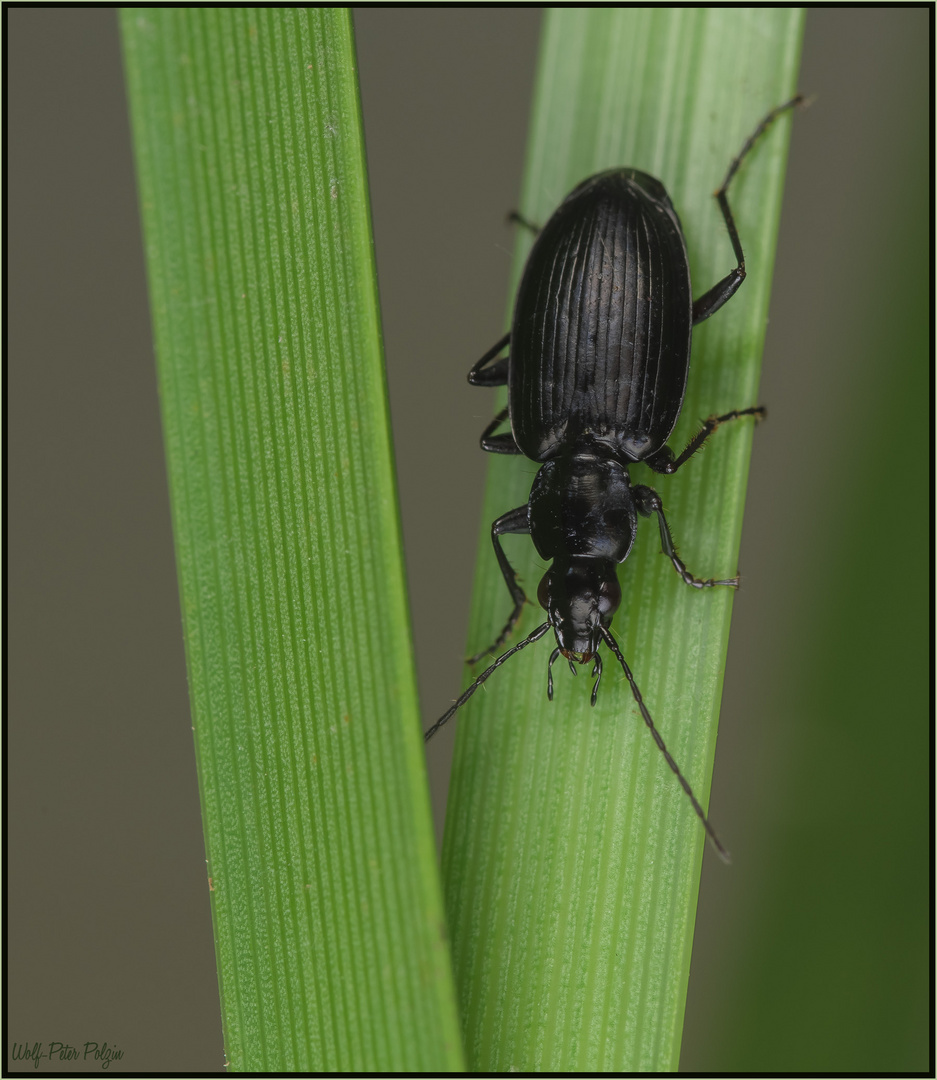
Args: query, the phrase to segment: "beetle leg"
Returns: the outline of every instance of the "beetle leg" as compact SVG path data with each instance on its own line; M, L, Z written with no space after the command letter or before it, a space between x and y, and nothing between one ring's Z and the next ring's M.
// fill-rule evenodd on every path
M541 227L532 222L514 209L508 215L508 222L520 225L532 232L535 237L541 231Z
M725 579L699 579L689 572L677 553L669 527L664 515L662 504L659 494L652 488L642 485L637 485L632 488L636 508L643 516L648 517L653 513L657 514L663 553L669 557L678 573L686 584L696 588L705 588L720 585L738 587L739 578Z
M708 318L722 307L734 294L740 286L746 275L744 261L740 261L739 266L707 292L693 302L693 322L694 326ZM732 226L734 232L734 222Z
M468 381L471 385L482 386L498 386L507 384L508 370L508 357L503 357L492 363L491 362L510 342L510 333L508 333L478 361L472 367L468 376Z
M500 535L509 534L529 533L528 507L525 505L509 512L493 522L491 532L493 544L498 562L510 593L514 602L514 608L505 626L493 644L469 659L468 664L474 664L487 654L496 652L509 636L520 617L523 607L527 600L526 595L518 582L516 573L506 558L499 539Z
M779 114L802 103L803 95L797 95L788 102L771 110L762 120L744 144L739 154L731 163L722 185L714 194L718 202L733 248L738 264L736 268L693 303L693 325L701 322L716 312L731 298L740 286L746 275L744 255L732 213L727 198L727 190L741 163L761 135Z
M683 452L675 460L672 451L667 445L643 462L656 472L670 476L693 455L698 451L713 432L723 423L746 416L754 416L758 420L764 419L768 413L763 405L740 410L735 410L720 416L711 416L704 422L700 430L687 445Z
M521 454L522 452L515 442L513 434L509 432L499 435L492 434L498 426L508 418L509 411L507 407L498 413L482 434L480 442L481 447L484 451L503 454Z

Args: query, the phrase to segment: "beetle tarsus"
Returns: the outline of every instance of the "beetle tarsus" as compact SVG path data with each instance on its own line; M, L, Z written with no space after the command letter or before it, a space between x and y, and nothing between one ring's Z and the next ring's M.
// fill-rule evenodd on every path
M693 303L693 324L698 324L716 313L737 291L746 275L744 254L727 196L728 188L744 159L761 135L780 114L802 103L804 97L799 94L787 102L771 110L761 121L744 143L738 155L732 161L721 185L714 194L722 214L738 266Z
M658 519L662 553L670 559L681 578L688 585L699 589L720 586L738 587L738 578L722 579L700 579L690 573L678 554L663 509L662 502L658 493L653 489L644 485L634 485L632 492L638 512L647 517L655 513Z

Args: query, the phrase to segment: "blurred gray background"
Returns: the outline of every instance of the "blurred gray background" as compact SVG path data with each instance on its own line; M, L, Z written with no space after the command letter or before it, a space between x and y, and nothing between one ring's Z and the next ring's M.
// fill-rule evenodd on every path
M756 435L741 558L745 581L735 603L711 811L736 860L704 863L682 1062L684 1070L902 1070L927 1068L930 826L929 627L929 11L838 7L809 11L800 87L818 100L795 120L761 395L772 415ZM106 1040L124 1050L123 1068L168 1073L222 1068L221 1029L143 262L116 19L110 8L8 9L9 344L8 1029L10 1042ZM430 723L459 688L485 464L476 441L492 410L492 395L466 386L466 370L503 333L512 233L504 221L518 194L540 17L539 9L361 9L355 14L393 421L421 700ZM452 733L445 730L429 751L434 804L441 829Z

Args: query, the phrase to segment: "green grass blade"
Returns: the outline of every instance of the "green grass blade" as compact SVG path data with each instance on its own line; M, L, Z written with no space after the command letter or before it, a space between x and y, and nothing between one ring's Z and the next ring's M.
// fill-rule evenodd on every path
M122 22L145 233L227 1053L232 1068L253 1071L458 1070L461 1060L425 782L396 509L353 40L347 9L128 8Z
M460 715L443 859L453 956L468 1063L482 1071L639 1071L677 1068L704 837L690 805L647 733L620 672L607 657L598 707L589 709L589 676L573 680L559 666L554 704L545 699L546 660L551 646L543 642L514 657ZM574 183L602 168L628 164L662 178L683 221L697 296L735 265L713 191L760 117L795 92L803 21L800 9L551 9L546 18L521 210L534 221L544 221ZM689 590L660 555L657 529L645 523L621 576L624 601L613 626L662 735L703 803L708 801L732 598L730 590ZM750 273L737 298L696 332L687 398L672 444L682 448L706 415L756 403L790 117L779 120L744 165L729 192ZM743 422L719 431L704 453L673 478L654 477L642 466L632 476L660 489L682 556L698 576L728 576L735 572L753 426ZM520 459L495 459L491 462L469 643L471 652L493 639L509 610L507 593L490 548L489 521L527 500L535 466ZM528 539L507 538L507 551L532 595L543 570ZM542 621L542 612L529 607L514 640ZM515 264L515 281L531 240L521 233ZM732 822L714 822L731 849Z

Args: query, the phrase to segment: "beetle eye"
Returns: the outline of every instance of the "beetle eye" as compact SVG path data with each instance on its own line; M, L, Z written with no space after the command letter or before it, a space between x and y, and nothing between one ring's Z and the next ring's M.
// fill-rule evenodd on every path
M600 614L606 615L617 610L621 600L621 591L617 576L612 576L603 580L600 587L598 606Z
M549 572L542 577L538 587L538 601L544 610L549 610L549 605L548 586Z

